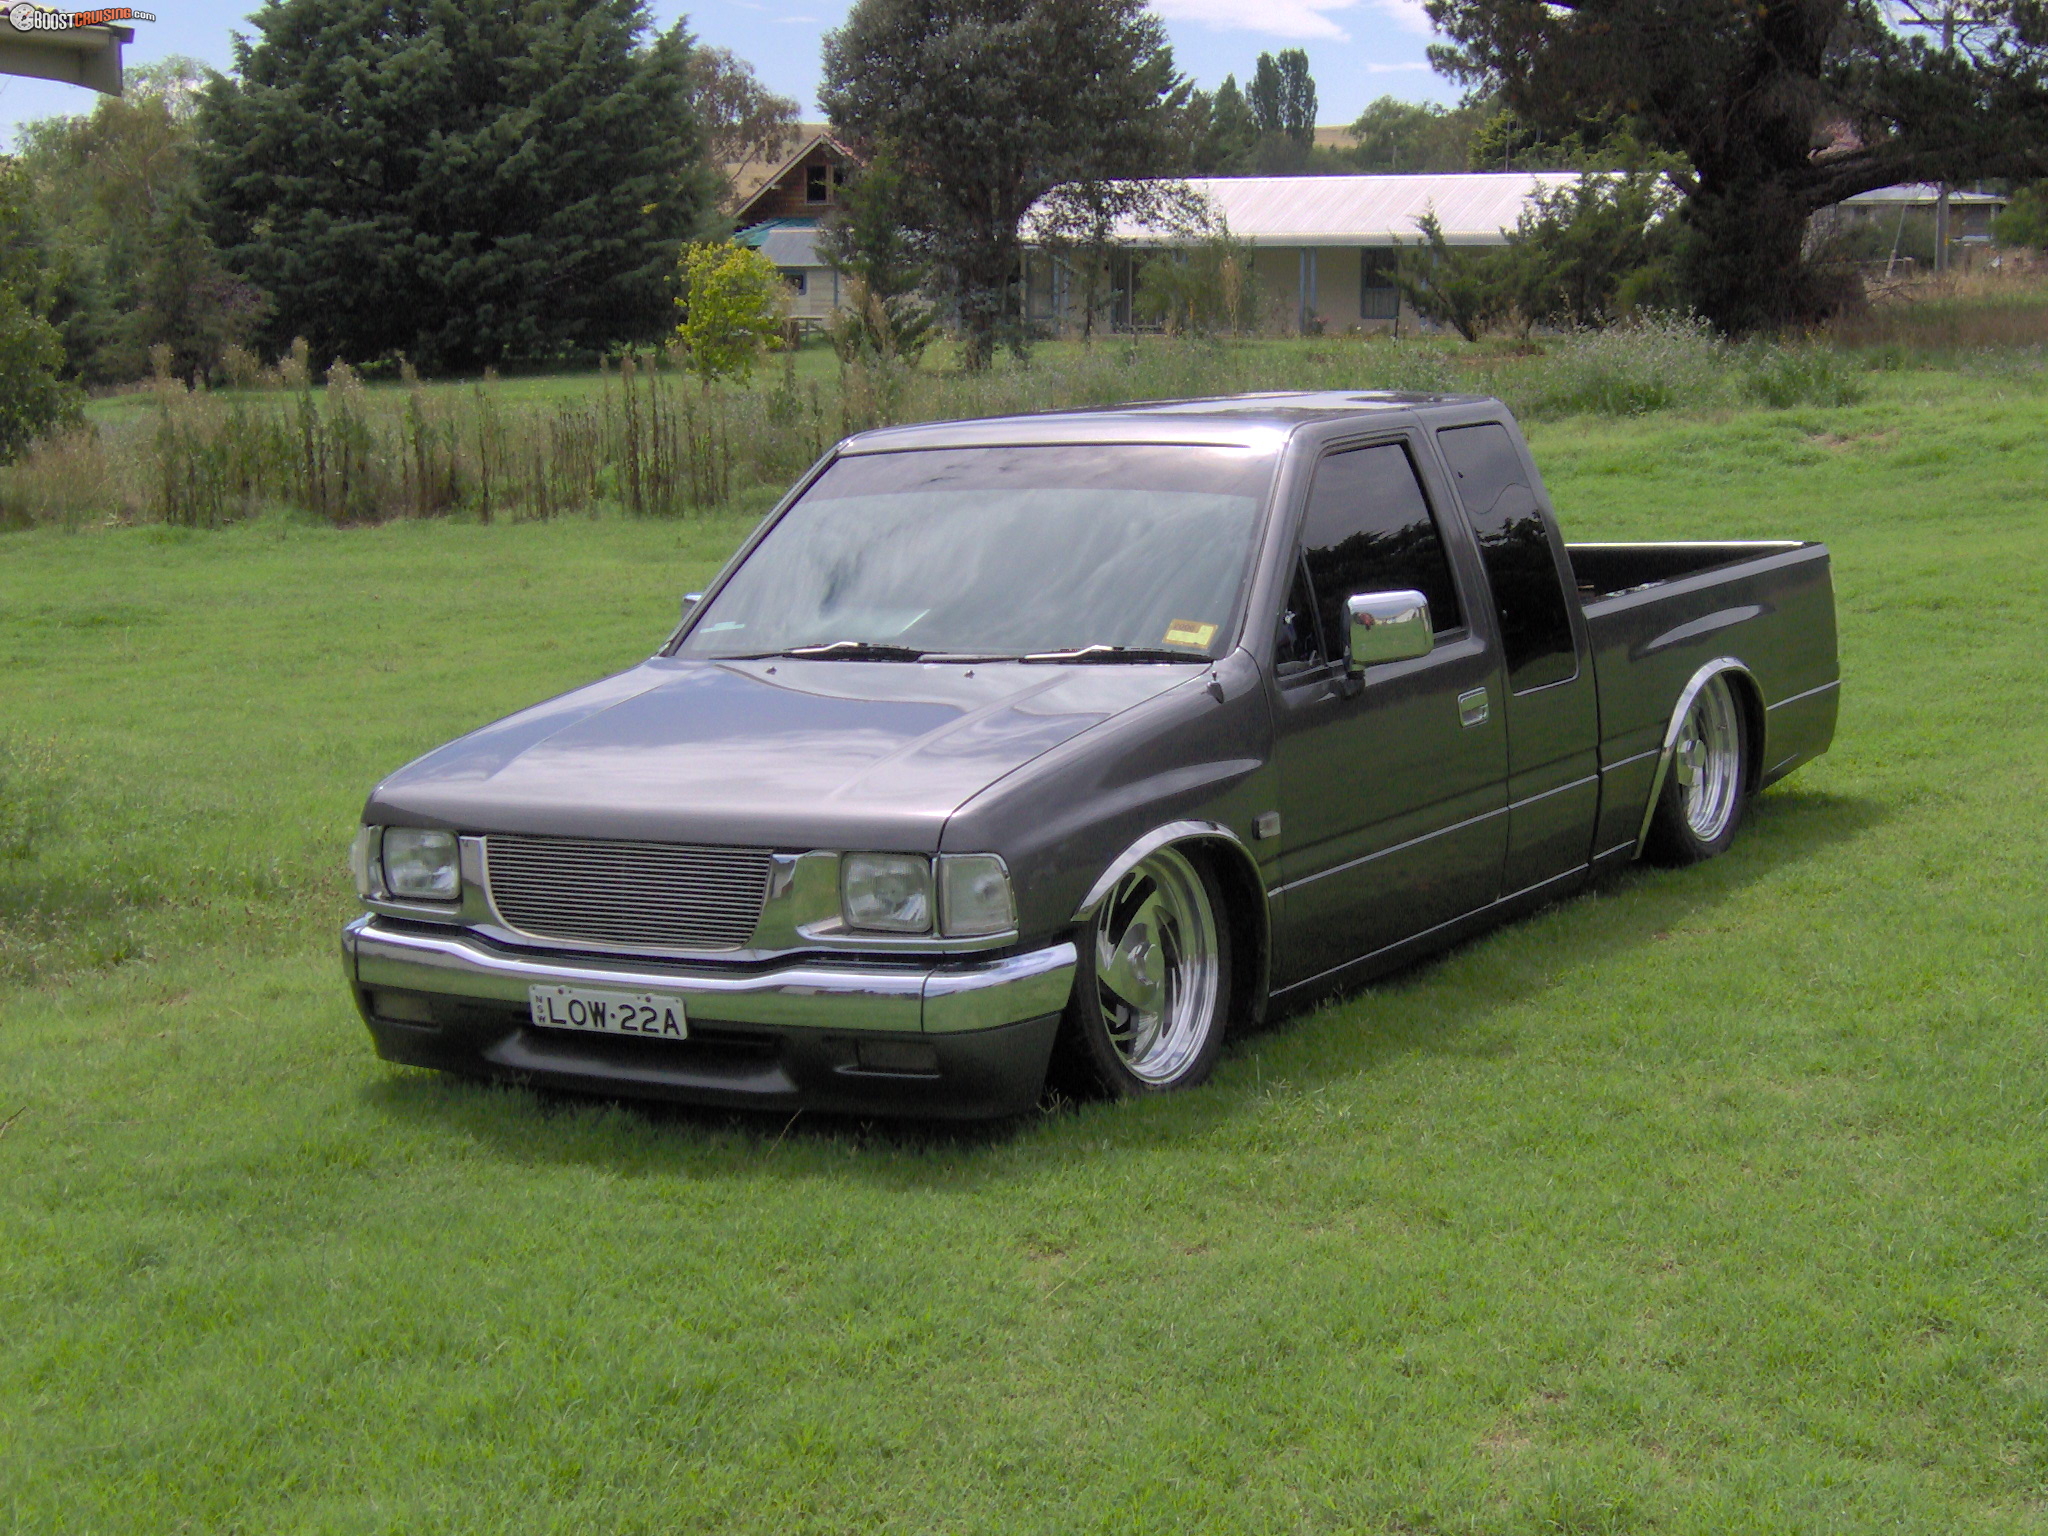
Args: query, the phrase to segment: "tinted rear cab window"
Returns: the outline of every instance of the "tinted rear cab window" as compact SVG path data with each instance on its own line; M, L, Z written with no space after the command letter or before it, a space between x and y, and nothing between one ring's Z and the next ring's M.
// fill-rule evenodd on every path
M1440 430L1438 437L1480 550L1499 616L1510 691L1518 694L1571 679L1578 668L1569 608L1553 545L1527 471L1506 426L1496 423Z

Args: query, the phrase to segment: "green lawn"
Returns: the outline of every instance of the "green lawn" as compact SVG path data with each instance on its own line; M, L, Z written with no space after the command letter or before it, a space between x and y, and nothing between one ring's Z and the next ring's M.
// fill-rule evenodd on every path
M599 522L0 534L0 798L64 801L33 857L0 860L0 1531L25 1532L1641 1532L2037 1531L2048 1527L2048 853L2040 631L2048 606L2048 405L2037 380L1886 375L1856 408L1544 425L1533 436L1573 537L1820 536L1835 549L1846 695L1836 751L1765 797L1731 855L1692 872L1638 872L1388 983L1238 1044L1209 1089L1170 1102L1068 1109L984 1133L652 1111L460 1085L376 1062L341 985L334 931L352 910L342 856L363 793L380 773L459 730L644 655L744 524Z

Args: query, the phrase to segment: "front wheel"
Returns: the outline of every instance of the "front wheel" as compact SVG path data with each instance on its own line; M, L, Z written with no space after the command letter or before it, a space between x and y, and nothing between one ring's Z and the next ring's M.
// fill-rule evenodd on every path
M1208 1078L1222 1050L1230 993L1227 927L1220 919L1224 899L1212 875L1177 850L1167 846L1148 855L1118 881L1081 934L1079 965L1065 1029L1068 1052L1087 1077L1114 1097L1131 1097L1192 1087Z
M1700 690L1686 711L1650 829L1646 852L1659 862L1677 865L1694 864L1722 852L1734 839L1750 788L1743 713L1726 673L1713 676Z

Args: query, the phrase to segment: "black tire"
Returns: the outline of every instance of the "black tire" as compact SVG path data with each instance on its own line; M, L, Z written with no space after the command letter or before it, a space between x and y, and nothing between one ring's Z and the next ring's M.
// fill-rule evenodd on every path
M1070 1090L1095 1090L1114 1098L1140 1097L1194 1088L1209 1078L1223 1049L1231 995L1229 930L1223 889L1202 862L1169 847L1154 851L1121 878L1077 937L1079 955L1075 984L1063 1024L1055 1085Z
M1644 853L1653 861L1670 866L1691 866L1721 853L1735 840L1751 791L1747 718L1728 673L1713 676L1689 704L1651 822Z

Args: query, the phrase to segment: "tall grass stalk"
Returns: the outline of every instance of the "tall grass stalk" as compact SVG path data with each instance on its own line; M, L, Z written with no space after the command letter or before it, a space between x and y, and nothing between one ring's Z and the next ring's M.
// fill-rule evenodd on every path
M637 517L670 518L729 503L757 488L786 486L838 436L890 424L1275 390L1460 392L1498 395L1522 416L1617 415L1759 403L1774 407L1853 404L1864 386L1833 350L1811 345L1728 344L1694 320L1663 318L1602 332L1507 344L1383 338L1269 342L1177 337L1044 349L1030 362L973 375L914 367L896 358L848 361L831 380L800 385L793 359L762 389L699 388L654 355L624 355L583 391L540 401L510 399L495 375L465 388L427 387L407 368L400 389L371 391L342 363L318 387L303 343L270 370L238 360L247 387L217 394L158 373L146 414L46 442L0 476L0 525L118 519L210 528L277 507L337 525L461 513L480 519L547 519L609 505Z

